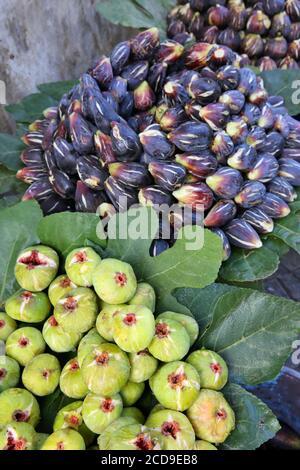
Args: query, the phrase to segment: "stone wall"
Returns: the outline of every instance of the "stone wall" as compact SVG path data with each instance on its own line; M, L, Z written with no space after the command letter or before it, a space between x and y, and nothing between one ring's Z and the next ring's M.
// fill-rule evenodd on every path
M6 87L7 103L13 103L27 95L36 91L36 85L42 83L77 78L91 63L93 59L104 53L108 53L117 42L128 37L132 34L131 30L112 25L103 18L96 12L95 3L102 0L0 0L0 80L5 81ZM11 126L4 112L0 107L0 132L10 130Z

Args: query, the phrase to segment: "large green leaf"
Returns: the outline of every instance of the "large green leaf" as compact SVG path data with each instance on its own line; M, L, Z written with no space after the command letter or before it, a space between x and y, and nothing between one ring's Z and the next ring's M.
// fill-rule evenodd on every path
M150 28L155 26L164 31L166 26L165 19L170 8L176 4L176 0L122 0L121 2L117 0L102 0L97 3L97 11L108 20L114 24L135 28Z
M212 284L204 289L179 288L173 294L179 303L187 307L199 324L200 332L200 337L202 337L211 322L215 306L219 300L225 293L235 291L236 287L223 284Z
M37 235L37 226L42 217L42 213L37 202L23 202L11 207L0 210L0 223L1 231L0 254L1 258L0 271L0 305L3 305L6 299L15 292L18 288L14 275L14 267L19 251L28 246L39 242Z
M234 249L230 258L222 266L220 273L220 278L226 282L251 282L264 279L270 276L277 271L279 264L279 257L265 246L257 250L250 250Z
M23 166L20 160L20 154L25 147L21 140L18 137L7 134L0 134L0 163L10 170L15 171Z
M10 113L17 123L28 124L41 117L45 109L52 106L55 106L61 98L63 94L67 93L78 81L62 81L60 82L56 82L38 85L39 93L32 94L26 97L18 103L6 106L6 111Z
M293 248L296 252L300 254L300 214L297 212L293 212L288 216L276 222L274 230L272 234L273 237L276 237L281 240L285 243L291 248Z
M47 95L40 93L36 93L26 97L18 103L6 106L6 111L11 114L15 121L22 123L28 124L32 122L37 119L41 118L43 111L47 108L52 106L56 104L55 100Z
M300 99L299 76L299 70L286 70L278 69L273 71L257 72L263 78L265 86L268 91L269 95L280 95L284 97L285 101L285 105L291 115L295 115L299 114L300 108Z
M211 349L221 354L228 364L232 381L252 385L271 380L277 376L292 350L292 342L300 334L300 305L293 301L249 289L238 288L221 296L213 307L211 323L198 345Z
M280 429L279 422L269 408L259 399L236 384L230 384L222 391L235 412L236 420L236 428L221 447L223 450L254 450L273 437Z
M69 81L50 82L52 83L41 84L37 86L38 90L42 93L52 98L56 101L59 102L64 94L69 92L78 82L78 80L67 80Z
M16 179L15 172L11 171L0 165L0 209L11 206L15 204L20 201L25 191L28 186L22 182Z
M51 215L42 219L38 227L38 234L42 243L50 246L57 250L64 258L73 249L88 245L90 241L105 247L106 241L100 241L96 233L100 218L94 214L64 212L57 214Z
M123 230L123 240L110 238L108 242L108 253L112 256L120 258L130 263L133 267L139 279L150 283L156 290L158 301L158 311L164 310L166 303L166 296L170 295L173 290L179 287L196 287L200 288L205 287L212 283L216 279L221 264L222 254L222 248L220 239L214 234L206 230L204 232L204 244L202 249L192 250L187 250L187 244L191 241L186 236L187 230L191 230L191 227L183 228L182 237L176 241L174 246L157 257L153 258L149 256L149 250L151 243L152 237L156 232L158 225L157 216L153 210L146 208L140 208L140 220L152 220L151 235L149 238L135 240L127 236L133 227L132 224L137 214L136 209L130 210L126 216L130 219L128 226L124 226L124 215L119 214L114 217L109 225L109 231L111 226L116 226L118 231ZM199 227L194 227L195 232L203 230Z

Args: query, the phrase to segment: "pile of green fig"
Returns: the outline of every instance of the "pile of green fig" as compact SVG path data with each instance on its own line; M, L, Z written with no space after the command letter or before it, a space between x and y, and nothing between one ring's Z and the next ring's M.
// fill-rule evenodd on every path
M228 379L228 369L223 359L215 352L193 348L199 334L199 327L194 318L175 312L165 312L155 317L156 295L151 285L138 281L130 264L116 259L103 259L90 247L75 249L68 254L64 263L65 273L59 274L60 261L58 254L51 248L42 245L26 248L17 258L15 269L16 279L21 288L5 303L5 312L0 313L0 338L6 347L0 358L0 450L81 450L93 448L103 450L218 450L215 446L224 442L236 426L234 412L221 392ZM53 424L53 434L47 435L38 431L44 418L40 408L42 398L55 392L59 388L69 401L68 405L59 410ZM152 409L146 418L139 406L151 394L153 403Z

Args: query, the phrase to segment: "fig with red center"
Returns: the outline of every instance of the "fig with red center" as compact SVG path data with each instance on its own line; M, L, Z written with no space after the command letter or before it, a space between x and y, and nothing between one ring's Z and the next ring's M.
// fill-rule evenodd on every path
M40 411L38 403L35 397L27 390L19 388L10 388L0 393L0 428L12 422L25 422L30 424L34 427L38 424L40 417Z
M6 344L6 353L11 357L17 361L21 366L26 366L35 356L44 352L46 345L41 332L37 329L32 327L25 327L15 330L8 338Z
M23 289L34 292L39 292L47 288L55 277L57 273L59 265L59 259L57 254L52 248L40 245L33 247L29 247L20 253L17 259L15 267L15 275L18 282Z
M70 398L77 399L82 399L88 394L88 389L83 379L82 373L78 362L77 358L74 358L67 362L67 363L62 370L60 378L60 388L63 393Z
M34 357L26 366L23 371L22 378L24 386L36 396L44 396L49 395L55 391L59 383L61 369L59 361L55 356L48 354L41 354Z
M167 318L162 319L157 319L155 331L155 335L149 347L149 351L154 357L163 362L170 362L180 360L188 353L190 346L190 338L185 328L182 324L175 320Z
M34 293L27 291L22 291L21 293L17 293L12 296L6 301L5 308L7 314L12 318L19 321L26 323L39 323L45 320L50 313L51 309L51 305L48 298L46 294L42 292L38 292Z
M198 337L199 333L199 328L198 324L194 318L187 315L186 315L171 311L167 311L162 313L157 317L157 320L162 320L167 319L174 320L180 323L186 330L190 338L190 342L191 346L193 345Z
M82 413L84 421L87 427L92 431L97 434L101 434L110 424L121 416L123 408L123 404L121 396L118 394L113 395L104 397L104 396L89 393L84 400L82 409Z
M161 446L158 437L154 435L154 433L141 425L136 423L127 425L121 425L121 420L126 418L122 418L118 420L105 430L105 434L99 438L99 443L101 450L131 450L150 451L161 450ZM118 421L120 421L120 424L118 428Z
M92 278L95 268L101 263L101 258L92 248L86 247L73 250L68 255L66 259L65 268L67 274L71 281L78 286L85 287L91 287L93 282L92 283Z
M17 385L19 381L20 373L20 368L18 362L14 360L14 359L4 355L0 355L0 393Z
M68 276L64 274L56 278L50 285L48 289L48 293L49 299L52 305L55 306L59 300L70 292L78 287Z
M93 273L93 285L96 292L100 298L102 300L108 304L124 304L130 301L135 294L137 289L137 281L133 269L128 263L115 259L105 259L97 266Z
M192 405L199 395L200 387L200 379L198 373L194 367L184 362L176 361L164 365L150 378L149 382L151 389L159 403L166 408L177 411L185 411Z
M155 435L157 435L162 445L162 450L190 450L193 446L195 442L195 434L192 425L184 414L177 411L169 410L162 410L160 411L155 411L151 413L145 424L151 431Z
M42 332L44 340L51 350L57 353L63 353L72 351L78 344L81 338L81 334L73 331L65 331L57 321L54 316L51 316L44 324Z
M8 424L0 430L0 450L17 451L34 450L35 442L37 436L35 431L32 425L24 422L16 422Z
M91 392L101 396L107 396L109 397L118 393L125 386L128 381L130 373L130 363L126 353L114 344L108 343L102 343L94 348L84 359L81 368L84 380L88 388Z
M123 350L130 353L138 352L148 347L151 342L155 332L155 321L153 313L147 307L135 305L130 305L128 306L124 305L113 318L113 338L117 345Z
M97 299L93 290L85 287L81 287L76 289L72 290L59 300L54 309L54 316L56 320L65 331L70 332L78 333L78 334L87 332L94 326L98 311Z
M206 388L213 390L220 390L226 385L228 378L228 369L226 364L222 357L216 353L208 350L203 349L192 352L187 358L187 362L194 366L198 372L200 377L201 387Z
M235 415L229 404L221 393L213 390L202 389L197 399L188 410L187 415L195 431L196 435L199 439L218 444L224 442L233 430L235 427Z
M94 438L94 434L91 429L87 427L83 420L83 401L76 401L62 408L57 414L54 421L53 427L53 431L64 430L70 428L76 431L83 437L85 442L88 447L93 442Z

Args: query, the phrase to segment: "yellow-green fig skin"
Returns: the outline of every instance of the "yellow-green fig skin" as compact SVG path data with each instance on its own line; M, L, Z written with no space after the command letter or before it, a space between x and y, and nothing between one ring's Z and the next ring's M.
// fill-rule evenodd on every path
M145 388L145 384L143 383L134 383L129 381L121 390L120 392L124 405L128 407L134 405L141 397L143 393Z
M54 316L57 321L65 331L70 331L83 334L91 329L95 323L98 311L97 299L95 293L89 288L80 287L70 292L65 296L59 300L54 309Z
M77 352L77 356L79 365L81 368L84 359L89 353L93 351L94 348L101 344L106 342L106 340L98 334L96 328L93 328L82 338L79 344Z
M203 349L192 352L187 358L187 362L194 366L198 372L200 377L202 387L213 390L220 390L226 385L228 378L228 369L226 364L222 357L216 353L208 350Z
M137 284L137 289L135 294L129 302L129 304L136 305L144 305L142 306L149 308L154 314L155 310L156 300L156 296L155 292L153 288L150 284L142 282Z
M145 422L145 418L142 412L136 407L124 407L122 413L121 417L131 417L136 420L136 422L140 424L144 424Z
M117 394L127 384L130 374L130 363L126 354L116 345L109 343L103 343L98 346L89 354L84 358L82 366L82 371L84 380L89 390L94 393L105 396L109 396Z
M97 330L100 335L106 340L110 342L114 341L113 327L114 321L114 317L126 306L123 304L113 305L102 302L102 309L100 313L97 318L96 325Z
M83 401L77 401L72 403L62 408L57 414L53 426L53 432L63 429L69 428L79 432L84 439L86 446L90 445L94 441L95 435L86 425L83 420L82 411L83 405Z
M152 340L155 332L155 321L154 316L151 311L147 307L131 305L129 306L125 306L114 316L113 327L114 341L121 349L129 353L138 352L148 347Z
M63 368L60 377L60 388L63 393L70 398L77 399L82 399L88 394L88 389L83 379L82 372L79 366L78 359L73 357Z
M192 450L195 443L195 434L192 425L184 414L180 412L172 410L163 410L151 414L147 420L145 426L149 428L153 434L158 436L162 445L162 450Z
M150 378L149 382L151 389L159 403L168 409L171 409L177 411L184 411L191 407L199 395L200 387L200 378L195 368L189 364L181 361L176 361L164 365Z
M17 361L12 358L2 355L4 356L0 356L0 393L7 389L17 386L20 376L20 367Z
M131 366L130 381L137 383L141 383L146 381L154 374L158 367L158 360L151 355L147 349L134 353L129 354L129 358Z
M150 353L157 359L163 362L171 362L180 360L184 358L188 352L190 347L190 338L185 328L177 321L165 318L167 319L157 320L155 326L155 335L148 348Z
M123 428L127 427L133 424L137 424L136 420L134 418L130 417L120 417L111 423L100 435L97 441L100 450L109 450L111 445L111 441L113 441L115 433L119 430Z
M23 289L34 292L40 292L46 289L54 279L57 273L59 265L59 258L56 252L47 246L39 245L37 246L32 246L27 248L20 253L17 259L15 267L15 276L18 283Z
M100 299L109 304L124 304L130 301L135 294L137 289L137 282L136 277L132 268L128 263L114 259L104 259L96 268L93 274L93 285L96 292Z
M57 353L61 353L70 352L75 349L79 342L81 338L81 334L76 332L66 331L59 325L54 316L50 316L44 324L42 332L44 340L52 351Z
M36 427L40 419L40 410L39 405L35 397L27 390L19 388L11 388L4 391L0 395L0 428L12 422L26 422L30 424L34 427Z
M215 390L202 389L197 399L187 411L187 415L195 431L197 438L214 444L223 443L228 437L235 427L235 416L234 412L226 400L221 392L213 391Z
M91 287L93 283L92 279L93 273L95 269L101 262L101 257L93 249L88 247L75 249L69 253L66 259L65 265L65 269L68 276L77 286L86 287Z
M51 305L48 298L46 294L42 292L38 292L22 291L21 293L17 293L12 296L6 301L5 308L6 312L9 316L15 320L20 321L24 323L38 323L42 322L50 315L51 309Z
M58 360L55 356L48 354L42 354L33 358L26 366L23 371L22 378L23 383L26 388L35 395L40 397L49 395L55 391L59 383L61 368Z
M110 424L121 416L123 408L123 404L121 396L117 394L110 397L105 397L91 393L89 393L84 400L83 404L82 413L84 421L87 427L92 431L97 434L101 434Z
M214 445L206 441L202 440L197 440L194 445L193 450L198 451L214 451L219 450Z
M86 448L84 440L82 436L78 432L71 429L65 429L56 431L49 436L44 443L41 448L41 450L56 451L66 450L68 451L72 450L77 451L85 450Z
M46 344L43 337L41 332L37 329L32 327L23 327L16 330L7 338L6 345L6 354L16 360L21 366L25 366L36 356L45 352Z
M185 328L190 338L191 347L194 344L198 337L199 333L199 328L198 324L194 318L190 316L170 311L166 311L161 314L157 317L157 320L165 319L169 319L177 321L182 324Z
M66 274L64 274L57 277L57 278L53 280L48 289L48 296L51 303L54 307L60 299L70 292L78 287Z
M6 341L10 334L17 329L17 322L4 312L0 312L0 341Z
M37 437L37 435L32 425L28 423L22 422L13 422L8 424L0 430L0 450L17 451L34 450Z

